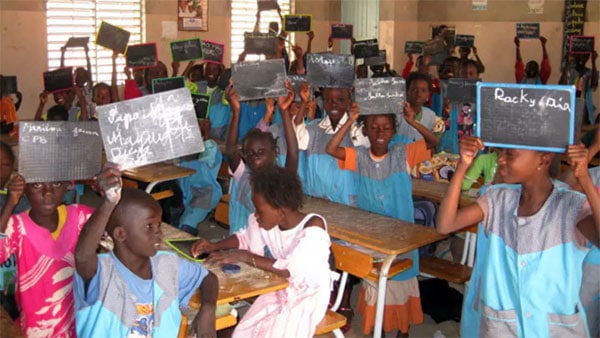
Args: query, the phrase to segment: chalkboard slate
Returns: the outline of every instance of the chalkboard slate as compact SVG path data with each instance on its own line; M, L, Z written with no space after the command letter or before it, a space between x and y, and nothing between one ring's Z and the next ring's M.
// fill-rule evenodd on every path
M306 54L307 70L307 79L310 84L316 87L335 88L350 88L353 86L354 76L354 57L351 55L343 55L327 53L321 53L317 54Z
M354 82L355 92L355 99L359 106L361 115L392 114L397 114L403 111L406 97L406 83L404 79L399 77L387 77L383 78L356 79Z
M304 75L288 75L287 77L290 81L295 93L294 102L301 102L301 97L300 99L299 91L300 87L303 82L307 82L307 77ZM311 88L311 96L312 94L312 86Z
M283 30L287 32L308 32L312 30L312 15L285 15L284 17Z
M445 43L448 48L452 48L454 45L455 41L456 31L455 27L447 27L444 32L443 38L444 38Z
M202 40L201 42L204 55L203 58L205 62L223 64L224 57L224 53L225 45L215 42L206 40Z
M287 90L285 86L286 77L285 64L283 59L275 59L271 60L237 63L232 65L232 76L234 88L238 93L240 101L244 101L267 98L274 98L287 95Z
M517 23L516 26L516 36L520 39L538 39L540 36L540 24L538 23Z
M190 39L175 41L171 42L170 44L172 59L174 61L186 61L199 59L203 58L202 44L199 38Z
M255 54L274 55L276 52L276 36L271 33L245 32L244 35L244 49L247 54Z
M447 50L447 47L444 40L440 38L436 38L431 40L426 41L423 47L423 54L428 55L434 55L443 52Z
M472 48L474 44L475 35L462 35L458 34L455 38L455 46L460 47Z
M377 56L379 55L379 47L377 39L370 39L368 40L356 41L353 46L353 55L357 58L363 58Z
M486 146L493 146L509 148L522 148L545 151L563 152L568 144L573 144L574 134L575 92L574 86L557 86L495 83L486 83L478 82L477 87L477 116L476 135L482 138Z
M182 75L178 77L173 77L152 79L152 91L154 94L158 93L172 90L185 87L185 79Z
M476 88L477 80L473 80L460 78L449 78L446 92L446 96L451 102L458 103L474 103L476 99Z
M594 36L570 36L570 42L569 51L573 54L591 54L594 50L595 40Z
M332 24L331 23L330 35L332 39L352 39L353 37L353 25L351 24L336 23Z
M73 71L73 67L66 67L64 68L60 68L52 71L48 71L43 73L44 88L48 93L52 93L70 89L74 86Z
M126 63L128 67L135 69L156 67L158 62L157 49L156 43L147 43L145 44L132 45L127 48L126 57Z
M258 10L261 11L275 10L279 8L279 6L277 2L277 0L257 0Z
M211 99L211 95L205 94L192 94L192 101L194 105L195 112L197 119L204 119L208 118L209 112L210 103Z
M586 14L587 0L565 0L563 19L563 41L561 67L562 69L566 62L565 58L569 49L570 43L570 36L575 35L579 36L584 35L584 25L586 18Z
M186 87L174 90L146 96L138 98L105 105L96 108L107 160L121 165L123 170L176 158L187 155L199 153L204 151L204 146L197 120L190 92Z
M380 50L378 56L368 57L364 59L364 64L368 66L372 66L385 65L387 62L386 54L386 50Z
M101 171L102 149L102 143L98 121L73 122L61 121L21 121L19 132L19 154L18 163L19 173L24 176L28 183L41 182L54 182L90 179Z
M89 41L89 37L85 36L87 37L70 37L67 41L65 45L65 47L83 47L87 46Z
M130 36L130 32L108 23L104 21L102 22L96 36L96 44L121 53L124 54L128 44Z
M231 68L226 68L221 74L217 82L217 86L222 90L226 90L226 89L228 86L231 79Z
M11 94L16 94L18 90L17 83L17 77L15 76L0 76L1 81L0 84L0 94L1 96L5 96Z
M406 54L410 54L408 53L415 54L423 54L425 42L421 41L406 41L405 43L404 52Z

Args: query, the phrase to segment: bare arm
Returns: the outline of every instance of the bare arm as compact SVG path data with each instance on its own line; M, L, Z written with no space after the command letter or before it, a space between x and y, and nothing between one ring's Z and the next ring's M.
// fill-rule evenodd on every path
M289 112L289 108L294 100L294 92L291 83L288 79L286 82L287 96L278 98L278 104L281 113L287 147L287 152L285 168L290 171L297 172L298 164L298 142Z
M480 73L484 73L485 71L485 67L480 58L478 54L477 49L474 45L472 48L472 49L474 56L475 56L478 67L479 74Z
M117 73L116 60L119 54L117 51L113 51L112 59L112 63L111 84L111 95L114 103L120 101L117 85Z
M516 36L515 35L514 42L514 43L516 47L516 56L515 54L516 61L522 61L522 59L520 49L520 39Z
M78 99L80 110L79 122L80 121L87 121L89 118L89 114L88 112L86 99L81 88L77 86L74 86L73 89L75 92Z
M47 102L48 98L48 93L45 91L43 91L39 96L39 104L35 114L34 119L36 121L41 121L42 119L42 113Z
M90 91L93 85L93 81L92 68L91 61L89 55L89 48L86 44L84 47L84 49L86 57L87 73L88 77L88 81L87 85Z
M235 172L241 160L238 148L238 133L241 107L238 94L233 88L231 83L226 90L227 99L230 103L232 116L228 129L226 139L226 154L227 152L229 166L232 172Z
M437 136L430 130L417 121L416 122L415 117L416 113L409 102L406 102L404 113L404 118L407 123L418 131L422 135L425 140L427 144L427 148L430 149L435 147L439 144L439 140Z
M203 280L199 288L201 297L201 307L193 321L191 327L190 335L198 337L216 337L216 312L216 303L219 289L219 285L217 277L213 273L209 271L208 275Z
M63 46L60 48L61 52L60 67L61 68L65 67L65 56L66 48L67 47Z
M583 144L579 144L575 145L568 145L567 152L574 177L586 196L592 212L592 214L580 221L577 225L577 227L582 234L596 246L600 246L600 197L596 188L593 183L588 170L587 164L588 152Z
M357 102L353 102L349 114L349 118L339 131L335 134L327 145L326 152L330 155L340 160L344 161L346 158L345 148L339 146L340 145L344 137L349 131L358 118L359 114L359 110Z
M15 175L8 183L8 192L6 201L0 213L0 233L5 233L8 221L19 202L24 193L25 187L25 179L20 175Z
M311 53L312 46L312 42L314 38L314 33L313 31L309 31L307 34L308 40L306 49L306 53Z

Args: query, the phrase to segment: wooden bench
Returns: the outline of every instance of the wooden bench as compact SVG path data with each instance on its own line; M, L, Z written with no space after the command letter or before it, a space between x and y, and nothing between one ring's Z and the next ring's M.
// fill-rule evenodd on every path
M472 272L472 268L467 266L436 257L428 257L420 257L420 272L424 274L448 281L453 283L462 284L469 280Z
M325 316L317 326L316 330L314 335L316 336L326 334L335 330L341 329L345 325L347 321L346 317L338 313L331 310L328 310ZM333 333L337 336L335 332Z

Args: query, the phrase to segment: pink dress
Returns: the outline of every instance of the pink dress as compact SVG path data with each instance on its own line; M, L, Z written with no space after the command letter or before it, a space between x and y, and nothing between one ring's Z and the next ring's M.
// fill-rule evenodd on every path
M262 295L256 300L241 320L234 332L233 337L247 338L254 337L268 338L293 337L312 337L319 322L324 318L328 305L332 279L328 261L330 250L330 239L326 230L316 226L304 227L305 223L313 217L319 217L325 221L321 216L314 214L308 214L295 228L283 231L276 227L268 231L259 227L255 217L251 213L248 228L236 233L240 244L240 249L248 250L259 255L264 255L264 247L268 246L270 252L276 260L273 266L278 269L286 269L290 272L289 285L286 289Z
M17 287L15 292L16 300L21 312L19 322L26 336L31 337L76 337L75 327L74 302L72 291L72 285L74 270L74 252L80 231L93 211L90 207L80 205L68 205L66 209L65 223L55 241L48 230L34 223L27 212L14 215L9 219L5 234L0 237L0 262L4 261L14 254L17 262Z

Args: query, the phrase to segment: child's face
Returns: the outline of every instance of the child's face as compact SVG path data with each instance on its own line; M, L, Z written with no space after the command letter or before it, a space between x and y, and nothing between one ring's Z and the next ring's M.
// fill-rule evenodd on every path
M430 96L429 85L427 81L420 79L416 79L410 82L410 86L408 90L408 101L415 106L420 107L424 105L428 101Z
M166 67L163 62L159 62L157 66L149 69L148 74L146 80L146 85L148 88L152 88L152 80L158 78L164 78L168 76Z
M388 115L371 115L367 117L364 131L370 142L373 153L386 153L388 148L389 143L394 135L394 125L393 118Z
M66 107L70 106L70 105L72 101L72 90L66 90L64 91L58 92L53 95L55 103L58 105L62 105Z
M98 88L97 88L95 92L94 101L98 107L99 106L100 106L111 103L111 97L109 88L103 86Z
M267 141L266 137L261 137L259 138L252 138L246 141L243 148L244 156L244 160L251 170L256 170L266 166L273 165L275 161L277 154L276 149L273 149L272 144Z
M221 72L221 66L217 64L213 63L207 63L205 66L205 74L204 74L209 86L213 87L217 84L216 83Z
M0 188L4 188L9 179L12 173L14 164L11 160L9 154L2 150L0 150Z
M479 76L477 69L478 68L471 64L468 65L462 68L461 77L468 79L475 80L476 80L480 77Z
M39 215L51 215L56 212L56 208L60 205L67 190L68 184L67 182L45 182L41 183L27 183L25 189L25 193L30 202L33 211Z
M526 65L525 70L526 76L529 78L534 78L538 76L539 71L539 67L537 62L533 61L529 61Z
M439 77L440 79L445 80L457 76L459 72L460 65L458 61L445 61L443 64Z
M324 108L327 114L331 120L338 121L341 119L344 114L348 112L351 105L351 97L349 89L328 88L323 91L323 98Z
M279 224L282 218L281 215L281 210L271 206L260 194L256 194L252 193L252 198L255 208L255 216L260 227L264 229L269 230L273 228Z
M460 58L463 59L468 58L469 55L471 51L471 49L467 47L460 47L459 50Z
M498 164L497 172L501 177L503 182L511 184L522 183L528 180L535 175L538 175L548 170L545 157L550 155L537 151L522 149L513 149L508 148L504 149L500 149L497 162Z
M203 72L202 68L198 67L195 68L191 70L189 77L191 82L195 82L202 81L203 79Z
M162 243L161 219L162 211L157 202L152 204L146 203L144 205L134 204L122 219L123 224L119 226L125 230L125 236L123 242L128 251L137 256L146 257L154 256Z

